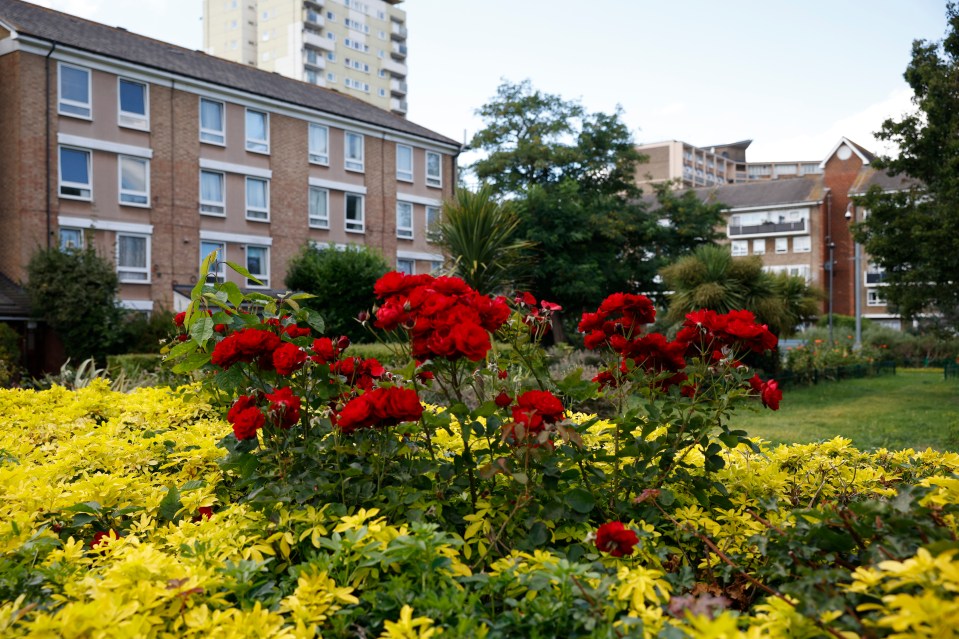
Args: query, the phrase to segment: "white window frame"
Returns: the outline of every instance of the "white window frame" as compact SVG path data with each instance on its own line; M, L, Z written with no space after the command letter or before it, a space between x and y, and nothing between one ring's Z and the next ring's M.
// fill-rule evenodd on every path
M397 201L396 210L396 235L398 239L412 240L414 237L414 205L409 202ZM409 216L409 226L400 226L401 215L400 213L401 209L407 209Z
M118 200L120 205L144 208L149 208L151 205L150 190L150 163L149 159L131 156L117 155L118 177ZM145 188L142 192L123 188L123 166L125 162L129 162L141 164L144 166ZM141 197L144 201L135 201Z
M59 180L58 193L60 198L85 201L92 201L93 183L92 150L76 147L64 145L58 145L58 174ZM87 160L87 183L82 183L65 181L63 177L63 166L62 153L63 149L85 153ZM78 189L82 193L78 194L66 194L63 192L64 188ZM85 196L82 192L86 191Z
M217 261L212 265L215 270L209 271L215 274L219 282L226 282L226 277L227 243L223 241L204 239L200 238L200 253L198 267L201 266L206 257L211 251L204 251L204 244L212 245L216 245L219 252Z
M425 205L424 222L427 242L431 243L436 242L439 238L439 233L437 228L441 220L442 211L441 207L432 205ZM430 218L435 216L435 218L432 222ZM435 212L435 214L431 216L431 212Z
M269 288L270 274L270 246L248 244L244 246L244 265L249 271L249 254L251 248L258 249L262 249L264 253L264 260L265 272L255 273L250 270L250 274L260 280L264 284L260 285L254 283L248 279L246 285L250 288L265 289Z
M123 77L117 77L117 95L118 125L122 127L130 128L147 131L149 130L149 86L147 83ZM140 113L124 111L122 107L122 93L121 88L124 83L137 85L143 88L144 113Z
M396 149L396 179L401 181L410 182L414 182L414 152L412 147L405 145L401 145L397 144ZM400 157L401 153L401 149L409 153L408 170L401 168Z
M788 237L776 237L775 240L775 254L781 254L788 253L789 248L789 244Z
M151 284L150 266L151 262L151 235L139 233L121 232L116 232L116 250L115 261L118 278L121 283L130 284ZM142 267L124 267L120 265L120 241L121 237L129 237L143 239L145 240L145 265ZM145 279L125 279L125 273L141 273L146 275Z
M874 307L879 306L886 306L886 301L883 297L879 288L867 288L867 296L866 305Z
M749 244L748 240L732 240L730 244L732 256L745 256L749 254Z
M270 154L270 114L265 111L247 108L245 111L245 117L244 121L245 129L245 147L247 151L263 154ZM251 114L255 114L262 115L264 119L264 138L251 138L248 123L248 119Z
M442 156L440 153L433 151L427 151L425 154L425 167L426 183L428 187L441 188L442 186ZM430 157L436 157L439 174L433 176L430 172Z
M199 98L199 110L198 114L199 122L199 138L201 143L206 143L221 146L226 146L226 105L224 102L202 97ZM221 113L220 129L203 128L203 102L220 105L220 115Z
M310 163L329 166L329 127L314 123L309 123L308 132L308 142L309 148L308 155ZM321 150L312 148L313 130L323 130L325 137L325 147Z
M792 241L794 253L804 253L811 252L811 236L794 236ZM804 246L798 244L798 240L803 240Z
M364 172L365 140L365 135L351 131L344 131L344 167L347 171ZM353 137L359 140L359 152L358 156L352 156L350 152L350 141Z
M755 255L765 255L766 238L757 238L752 240L752 253Z
M351 233L365 233L365 196L358 193L345 192L344 197L344 227L346 232ZM359 220L352 220L348 217L349 203L351 198L357 198L359 203Z
M270 179L251 176L245 176L245 203L246 219L250 221L263 222L270 222ZM265 186L265 207L251 207L249 200L249 185L251 181L262 182ZM251 212L255 214L263 214L264 217L251 216Z
M92 71L87 68L62 62L58 62L58 114L71 117L88 120L92 120ZM73 70L85 72L87 80L87 101L83 102L63 97L63 75L62 71L65 67ZM64 107L71 108L78 110L85 110L86 113L73 112L64 110Z
M84 232L82 228L74 227L62 226L58 228L58 243L60 251L75 250L82 250L85 246ZM78 238L78 242L73 246L64 246L64 231L75 232Z
M316 229L324 229L328 230L330 227L330 215L329 217L330 203L329 190L325 188L317 186L310 186L308 193L308 227ZM322 193L325 203L325 218L320 216L315 215L312 206L314 192Z
M206 169L200 169L200 189L199 194L200 200L199 211L201 215L206 215L220 217L226 217L226 176L223 172ZM203 200L203 173L220 176L222 199L218 201L214 200Z
M407 258L397 258L396 263L396 268L398 272L404 273L408 275L416 275L416 260ZM401 263L405 263L409 264L409 269L407 270L401 267Z

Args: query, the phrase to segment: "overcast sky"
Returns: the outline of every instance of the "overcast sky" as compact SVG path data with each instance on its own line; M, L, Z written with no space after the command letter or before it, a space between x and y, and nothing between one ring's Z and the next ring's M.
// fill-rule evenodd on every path
M474 110L493 97L501 80L531 80L536 88L582 102L589 110L610 112L619 105L637 143L677 139L700 147L752 138L747 160L821 160L843 134L873 151L885 150L872 136L886 117L897 117L910 108L911 92L902 78L914 39L942 39L946 28L944 0L680 0L408 0L402 4L409 29L409 119L462 142L483 125ZM34 0L39 4L194 49L202 49L202 0Z

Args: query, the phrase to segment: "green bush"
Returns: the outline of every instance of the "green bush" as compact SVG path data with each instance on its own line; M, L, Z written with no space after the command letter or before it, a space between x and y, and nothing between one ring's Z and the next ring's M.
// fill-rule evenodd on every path
M170 310L160 309L148 314L137 311L128 311L124 315L120 330L120 335L116 350L122 353L159 353L161 341L169 338L173 332L173 321L174 315Z
M365 341L370 338L369 332L356 321L359 312L369 311L375 303L373 286L377 279L390 270L390 266L380 254L366 247L348 246L340 250L331 245L321 250L307 244L290 262L285 282L286 286L293 290L309 293L317 297L303 302L306 306L321 312L326 326L325 333L332 336L346 335L354 342Z

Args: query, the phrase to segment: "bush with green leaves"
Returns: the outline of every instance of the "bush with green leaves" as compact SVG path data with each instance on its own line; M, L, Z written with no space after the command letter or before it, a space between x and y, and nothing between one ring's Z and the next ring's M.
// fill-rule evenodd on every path
M307 306L321 312L328 332L335 335L345 335L354 341L369 340L369 334L356 319L359 313L370 309L374 302L373 286L376 280L391 269L389 265L381 255L371 248L352 245L340 248L332 245L324 246L307 245L290 261L285 282L288 289L308 293L314 297L303 302Z

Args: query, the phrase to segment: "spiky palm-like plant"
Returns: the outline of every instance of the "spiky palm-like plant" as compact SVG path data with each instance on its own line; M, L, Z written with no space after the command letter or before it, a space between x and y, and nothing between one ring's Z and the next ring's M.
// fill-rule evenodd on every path
M533 245L519 238L518 233L519 218L509 202L498 201L491 187L485 185L475 192L464 189L458 189L453 199L444 203L442 219L435 230L440 244L452 259L451 273L460 277L476 290L486 294L509 292L510 288L517 285L523 267L528 260L527 250Z

